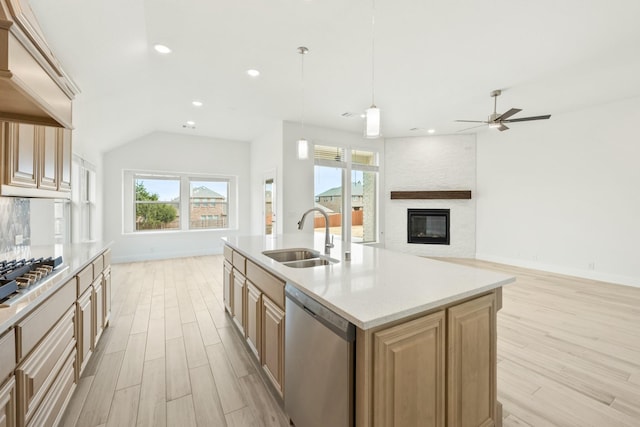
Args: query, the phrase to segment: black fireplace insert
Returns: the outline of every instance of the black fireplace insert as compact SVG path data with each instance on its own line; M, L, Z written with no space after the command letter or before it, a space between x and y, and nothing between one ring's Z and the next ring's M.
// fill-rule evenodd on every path
M450 245L450 209L408 209L407 228L407 239L408 243L421 244L437 244Z

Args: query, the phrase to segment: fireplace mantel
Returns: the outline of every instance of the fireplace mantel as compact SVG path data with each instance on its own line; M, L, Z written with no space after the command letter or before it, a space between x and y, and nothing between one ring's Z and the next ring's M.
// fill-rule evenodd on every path
M471 199L471 190L453 190L451 191L391 191L390 197L392 200L396 199Z

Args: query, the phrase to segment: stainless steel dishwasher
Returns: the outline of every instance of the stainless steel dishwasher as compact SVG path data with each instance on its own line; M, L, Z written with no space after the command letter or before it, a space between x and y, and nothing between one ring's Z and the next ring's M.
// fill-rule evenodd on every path
M286 302L285 339L285 377L284 400L285 409L295 427L352 427L354 423L354 360L355 326L349 322L292 286L288 283L285 287Z

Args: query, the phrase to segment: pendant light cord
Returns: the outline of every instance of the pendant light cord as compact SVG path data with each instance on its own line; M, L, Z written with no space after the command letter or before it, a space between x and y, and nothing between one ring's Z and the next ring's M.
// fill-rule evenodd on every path
M304 69L304 57L308 50L306 47L298 47L298 51L301 56L301 120L300 118L301 126L301 138L304 139L304 110L305 102L304 104L305 96L305 92Z
M372 106L375 106L375 60L374 62L375 54L375 0L372 0L372 19L371 40L372 50L371 61L372 95Z

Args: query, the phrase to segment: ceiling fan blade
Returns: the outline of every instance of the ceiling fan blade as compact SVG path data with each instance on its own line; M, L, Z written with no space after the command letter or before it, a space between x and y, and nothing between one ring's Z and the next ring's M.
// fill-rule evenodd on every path
M457 133L466 131L477 128L486 126L485 125L483 122L483 124L474 126L457 131Z
M514 115L523 110L515 108L511 108L511 109L499 116L495 119L496 121L505 119Z
M502 123L500 123L500 125L497 129L502 132L503 131L510 129Z
M456 122L460 122L477 123L488 123L487 121L483 121L467 120L453 120Z
M503 121L509 123L516 122L539 120L549 119L552 115L543 115L539 116L535 116L519 118L507 120Z

